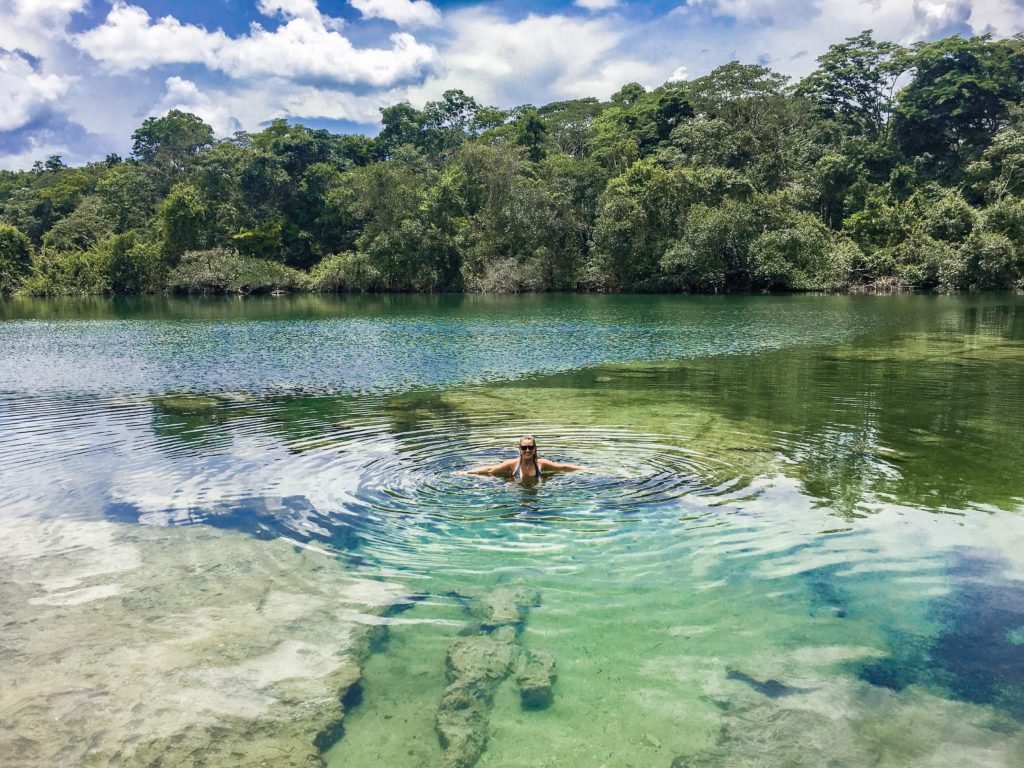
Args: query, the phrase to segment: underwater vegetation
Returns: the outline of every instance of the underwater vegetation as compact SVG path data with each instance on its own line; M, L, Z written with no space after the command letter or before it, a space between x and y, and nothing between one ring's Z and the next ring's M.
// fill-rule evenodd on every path
M957 700L999 708L1019 720L1024 720L1024 582L1005 577L1005 564L976 549L956 549L950 571L952 591L930 604L929 616L939 628L933 638L894 631L891 655L855 668L858 677L874 685L900 691L911 685L938 689Z

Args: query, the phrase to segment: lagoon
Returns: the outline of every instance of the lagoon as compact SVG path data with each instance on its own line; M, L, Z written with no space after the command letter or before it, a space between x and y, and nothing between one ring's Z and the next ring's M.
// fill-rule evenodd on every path
M1016 766L1024 754L1024 296L480 296L26 301L0 302L0 659L0 750L16 766L75 765L581 766ZM535 434L542 454L589 467L533 486L454 474L457 469L506 457L522 433ZM555 664L549 699L526 696L522 668L543 657ZM494 661L485 674L461 660L475 652Z

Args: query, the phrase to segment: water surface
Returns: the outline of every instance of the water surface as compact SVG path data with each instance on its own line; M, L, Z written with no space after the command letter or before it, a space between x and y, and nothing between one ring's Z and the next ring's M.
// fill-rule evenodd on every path
M1024 301L1019 297L542 297L15 302L0 305L0 522L10 574L0 582L8 632L0 706L14 714L0 739L35 766L56 758L134 765L147 748L173 751L182 734L248 734L268 711L299 725L276 748L308 740L331 766L447 764L434 728L452 642L482 632L473 602L506 587L535 590L541 599L516 629L516 648L550 651L559 669L551 707L524 710L511 677L495 690L479 766L892 765L1018 765L1024 757L1024 483ZM543 455L585 464L588 470L529 485L453 473L507 456L522 433L535 434ZM171 698L190 702L191 718L156 705L109 726L77 709L92 701L122 706L126 684L148 685L157 668ZM311 698L352 685L342 729L301 720ZM77 679L33 631L53 632L84 669ZM75 643L82 627L99 622L131 629ZM68 725L47 744L37 735L55 715Z

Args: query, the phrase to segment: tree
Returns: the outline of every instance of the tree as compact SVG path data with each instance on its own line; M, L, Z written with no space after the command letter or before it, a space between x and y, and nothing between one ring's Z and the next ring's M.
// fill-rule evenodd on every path
M646 89L640 84L636 82L632 82L625 85L618 91L611 96L610 100L613 105L621 107L627 107L631 106L641 99L646 93Z
M970 38L953 37L914 46L909 59L914 79L898 93L894 122L894 132L901 148L909 156L930 154L934 171L944 177L956 177L967 162L977 159L999 131L1009 124L1010 104L1019 104L1024 98L1024 38L992 41L989 34Z
M810 108L804 100L791 97L786 88L788 78L765 67L731 62L688 84L688 101L697 115L697 119L681 121L671 132L671 143L684 152L691 163L722 166L743 171L758 190L769 191L780 189L798 174L809 172L812 161L807 150L812 141Z
M71 214L57 222L43 238L43 247L48 251L64 252L77 251L89 251L101 240L109 236L114 230L114 221L108 214L101 199L96 196L89 196L82 199L81 203Z
M156 168L168 186L177 174L187 169L202 150L211 146L214 141L213 129L196 115L175 109L162 118L148 117L132 135L133 144L132 155L138 160Z
M480 106L473 97L469 96L460 90L446 90L441 100L428 102L422 112L422 132L420 136L420 146L428 155L436 160L443 161L449 160L451 155L472 133L475 127L475 118Z
M114 231L121 233L145 225L154 212L158 197L158 190L151 176L141 166L120 163L112 166L97 184L96 191L103 204L104 215L114 222Z
M1024 107L1014 104L1010 109L1010 124L995 135L991 143L984 151L980 160L969 165L966 170L968 175L973 179L975 191L981 193L981 198L998 202L1007 196L1024 196Z
M12 293L19 288L23 280L30 273L32 254L31 243L26 235L11 225L0 223L0 296Z
M199 192L194 186L187 184L178 184L173 187L161 206L160 219L164 253L167 261L172 266L176 264L184 252L204 248L207 242L206 223L207 211Z
M894 43L874 41L869 29L840 43L830 46L827 52L818 58L818 69L800 83L796 93L806 96L816 103L825 115L839 121L850 131L876 138L884 135L892 109L897 81L908 65L906 50Z
M693 116L694 112L679 84L669 83L649 93L635 82L626 86L611 97L611 103L593 122L593 134L589 144L592 154L606 166L620 172L636 159L649 156L656 151L662 141L668 138L674 128Z
M109 267L111 290L116 294L133 294L154 292L160 289L164 276L159 244L144 241L132 232L115 235L99 246L109 252Z
M784 89L790 78L759 65L745 65L734 61L717 68L707 75L689 82L687 89L690 102L697 113L702 113L712 118L719 117L736 126L748 125L761 119L766 112L774 109L777 102L784 98Z
M589 98L552 103L538 109L538 114L545 122L550 144L559 152L578 157L586 155L589 150L588 144L593 132L592 127L593 121L607 107L594 98Z
M423 109L424 126L426 130L435 130L452 129L461 133L467 133L471 128L480 106L473 97L466 94L461 90L452 89L444 92L440 100L428 102Z
M526 147L529 159L533 162L538 162L543 159L546 153L543 145L546 136L547 130L536 109L530 109L520 117L516 124L516 142L522 146Z
M679 236L686 219L685 215L692 201L686 174L681 170L669 170L648 159L637 162L621 175L611 180L602 196L594 234L594 268L614 286L623 289L655 289L659 286L661 261L668 249Z
M404 145L418 146L425 119L424 115L407 103L403 102L398 104L380 109L381 115L382 128L377 137L375 144L379 160L390 158L397 147Z
M312 130L300 125L290 125L285 119L276 119L263 131L250 137L250 147L258 152L262 152L274 156L293 182L301 178L309 166L318 163L338 162L340 158L340 147L334 136L325 130Z
M27 184L14 191L4 204L4 220L27 234L35 246L40 245L45 234L55 223L75 210L82 198L91 193L96 181L96 174L86 169L66 169L58 172L28 175L32 180L32 184Z

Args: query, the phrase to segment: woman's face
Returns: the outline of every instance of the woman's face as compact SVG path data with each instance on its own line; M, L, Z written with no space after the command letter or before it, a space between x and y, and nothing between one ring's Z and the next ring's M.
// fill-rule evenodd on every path
M536 444L534 440L520 439L519 446L520 457L523 459L531 459L536 457Z

